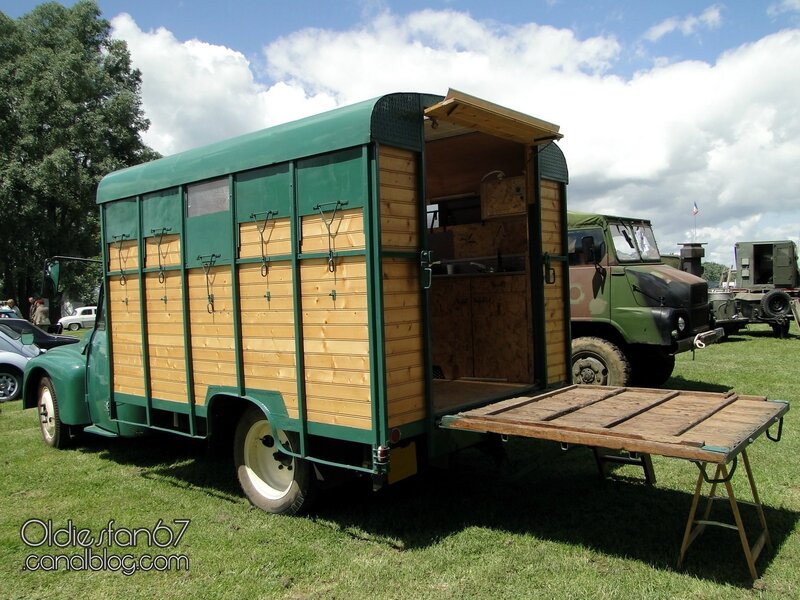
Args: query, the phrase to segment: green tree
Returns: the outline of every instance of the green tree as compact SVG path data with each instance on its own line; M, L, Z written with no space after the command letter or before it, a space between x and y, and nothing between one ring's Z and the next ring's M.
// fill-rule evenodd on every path
M723 276L727 271L728 267L718 263L709 261L703 263L704 270L703 275L704 279L709 282L711 288L715 288L719 285L721 276Z
M14 297L23 303L39 289L44 258L54 255L98 256L99 250L99 220L94 199L98 181L110 171L156 158L157 154L143 143L140 136L149 126L140 105L141 72L132 68L126 43L110 38L110 26L93 0L81 0L69 9L55 2L43 4L15 21L0 12L0 191L0 214L7 229L0 238L0 272L5 298Z

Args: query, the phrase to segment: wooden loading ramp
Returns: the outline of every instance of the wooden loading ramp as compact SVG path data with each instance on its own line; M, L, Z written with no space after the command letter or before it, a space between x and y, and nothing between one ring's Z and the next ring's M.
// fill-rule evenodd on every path
M568 445L581 445L642 455L657 455L694 461L700 469L678 562L680 567L691 543L710 525L724 526L738 531L751 577L757 578L755 563L762 548L770 545L768 529L745 449L764 432L776 442L780 437L783 416L789 409L788 403L768 400L764 397L702 392L636 388L615 388L591 386L570 386L538 395L513 397L480 408L442 417L440 427L526 437L553 441ZM755 543L749 544L731 483L740 453L753 497L753 502L763 529ZM725 487L736 526L708 520L719 485ZM701 519L695 519L704 483L711 485ZM777 432L774 437L767 430L777 424ZM714 465L714 475L708 474L707 465Z

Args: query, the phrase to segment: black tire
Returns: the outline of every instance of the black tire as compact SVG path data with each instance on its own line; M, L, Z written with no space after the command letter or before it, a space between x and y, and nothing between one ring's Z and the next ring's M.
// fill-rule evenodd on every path
M761 299L760 306L762 316L770 318L782 318L789 314L791 310L791 297L783 290L776 289L770 291Z
M258 407L250 406L242 415L237 426L234 438L234 461L239 482L249 501L255 506L271 513L291 515L307 509L312 501L316 481L312 465L307 461L289 456L280 452L279 447L272 435L272 429L263 412ZM277 431L282 445L288 450L296 452L299 448L299 440L297 434L291 432Z
M49 446L59 449L67 448L71 440L70 429L61 420L55 387L49 377L43 377L39 384L37 395L37 409L39 417L39 425L43 441Z
M637 347L633 354L637 357L633 360L631 381L632 385L643 387L660 387L667 381L672 374L675 364L675 356L669 354L662 349L657 347L646 347Z
M22 388L22 375L15 367L8 365L2 365L0 368L0 403L15 400L20 396Z
M78 323L72 323L68 325L67 329L71 331L78 331L81 327L82 326Z
M605 385L625 387L630 384L631 369L629 360L618 346L609 341L596 337L580 337L572 340L572 368L573 382L577 384L596 385Z

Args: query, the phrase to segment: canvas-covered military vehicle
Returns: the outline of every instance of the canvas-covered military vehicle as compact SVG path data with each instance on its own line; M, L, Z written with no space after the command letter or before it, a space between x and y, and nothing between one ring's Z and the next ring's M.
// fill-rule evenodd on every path
M721 306L715 309L715 316L725 326L738 329L749 322L770 324L776 336L784 337L788 334L793 314L794 300L800 296L800 272L798 272L797 251L795 243L789 240L779 241L741 242L735 243L736 273L735 287L727 291L732 297L735 308L734 316L728 319Z
M572 348L572 377L574 382L587 384L659 386L668 379L674 368L675 354L702 347L721 337L723 331L710 328L708 286L705 280L664 263L649 220L568 211L568 231Z

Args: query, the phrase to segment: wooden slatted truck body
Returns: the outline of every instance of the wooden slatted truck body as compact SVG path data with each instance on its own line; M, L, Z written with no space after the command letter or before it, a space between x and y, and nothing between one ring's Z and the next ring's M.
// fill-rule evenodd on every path
M73 352L51 352L30 363L25 380L26 406L40 406L44 439L55 446L67 442L70 428L123 437L153 428L202 439L234 426L238 475L251 501L268 510L290 513L302 507L315 466L337 466L392 482L415 472L421 462L475 440L476 435L437 429L437 418L450 411L566 383L570 355L565 213L567 173L557 126L453 91L447 98L417 94L393 94L116 172L102 179L97 196L101 216L104 299L96 327ZM459 218L459 202L478 197L482 213L476 220ZM443 225L432 207L451 221Z

